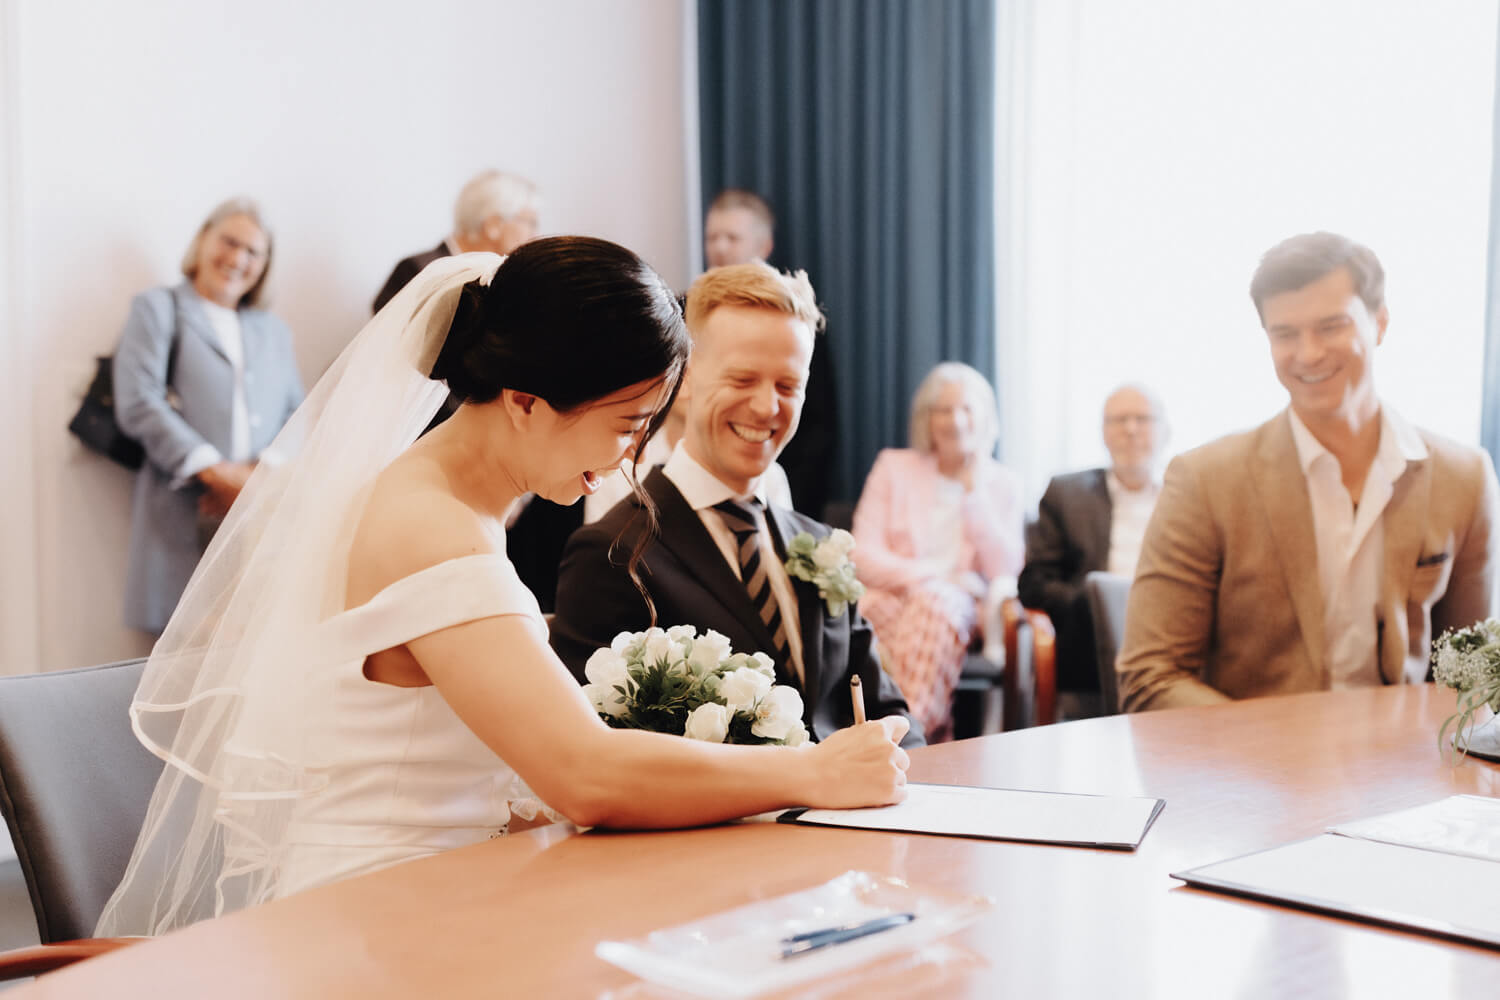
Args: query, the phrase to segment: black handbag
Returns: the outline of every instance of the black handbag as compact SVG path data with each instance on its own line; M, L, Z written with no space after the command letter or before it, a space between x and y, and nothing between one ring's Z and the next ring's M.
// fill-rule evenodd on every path
M113 356L102 356L96 359L96 373L76 413L67 427L86 447L107 457L127 469L136 470L143 464L145 453L141 444L122 430L116 420L112 372ZM174 373L180 324L180 306L174 289L174 325L165 382L170 389Z

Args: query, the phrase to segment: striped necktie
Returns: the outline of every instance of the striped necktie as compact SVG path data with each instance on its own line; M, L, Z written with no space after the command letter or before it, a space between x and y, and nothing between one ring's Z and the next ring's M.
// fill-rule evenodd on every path
M742 579L752 604L772 636L775 645L774 656L777 662L790 664L788 656L789 643L781 612L761 557L757 511L762 506L756 498L748 501L727 500L713 506L735 538Z

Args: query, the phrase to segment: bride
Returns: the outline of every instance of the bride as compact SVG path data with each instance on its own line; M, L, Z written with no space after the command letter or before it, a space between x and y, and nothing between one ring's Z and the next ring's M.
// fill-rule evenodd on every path
M852 807L889 803L905 797L904 718L882 718L799 748L727 746L605 726L548 645L544 620L505 556L506 511L527 490L564 505L592 492L652 435L673 398L690 347L676 303L667 285L634 253L600 239L562 237L533 241L506 258L474 253L439 260L399 293L341 355L273 446L282 463L262 463L216 537L152 656L130 713L137 737L166 763L128 869L98 924L100 935L151 934L389 864L486 839L542 808L582 826L657 828L697 825L785 806ZM467 402L452 419L416 441L448 389Z

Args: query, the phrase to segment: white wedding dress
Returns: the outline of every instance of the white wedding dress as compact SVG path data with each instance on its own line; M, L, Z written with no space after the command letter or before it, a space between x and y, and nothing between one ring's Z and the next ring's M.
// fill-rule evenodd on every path
M359 608L345 609L348 556L372 482L417 438L447 393L428 377L467 286L488 284L501 259L486 253L440 259L416 277L353 339L272 445L283 463L261 463L217 533L149 660L130 710L133 732L164 765L129 863L95 930L101 936L156 934L337 879L492 837L536 806L512 769L470 731L434 687L404 688L368 680L362 671L366 656L456 624L497 615L520 615L546 636L538 606L503 553L471 555L435 565L392 584ZM506 650L496 650L494 667L502 667Z
M528 618L545 642L546 627L534 595L522 584L505 554L481 554L445 561L391 584L365 604L341 613L319 625L301 651L311 672L301 709L319 724L305 746L304 766L322 787L293 806L280 854L276 894L283 895L413 858L485 840L505 831L513 809L527 819L535 815L537 803L513 771L461 721L434 686L404 687L369 680L362 671L366 656L449 626L500 614ZM232 864L242 852L232 835L226 842L226 856Z

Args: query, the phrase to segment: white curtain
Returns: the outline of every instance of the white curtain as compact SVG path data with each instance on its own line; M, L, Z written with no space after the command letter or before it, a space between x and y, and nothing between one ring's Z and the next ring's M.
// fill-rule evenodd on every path
M1260 253L1286 235L1318 229L1338 230L1371 246L1386 266L1391 325L1375 364L1381 395L1416 423L1468 442L1478 441L1497 10L1496 0L1263 0L1155 0L1150 4L1119 4L1109 0L1020 0L1001 3L1001 103L1009 102L1010 137L1000 150L1000 371L1006 460L1022 474L1034 499L1052 474L1104 462L1099 410L1110 387L1131 379L1154 385L1165 399L1175 452L1262 421L1285 404L1246 288Z

